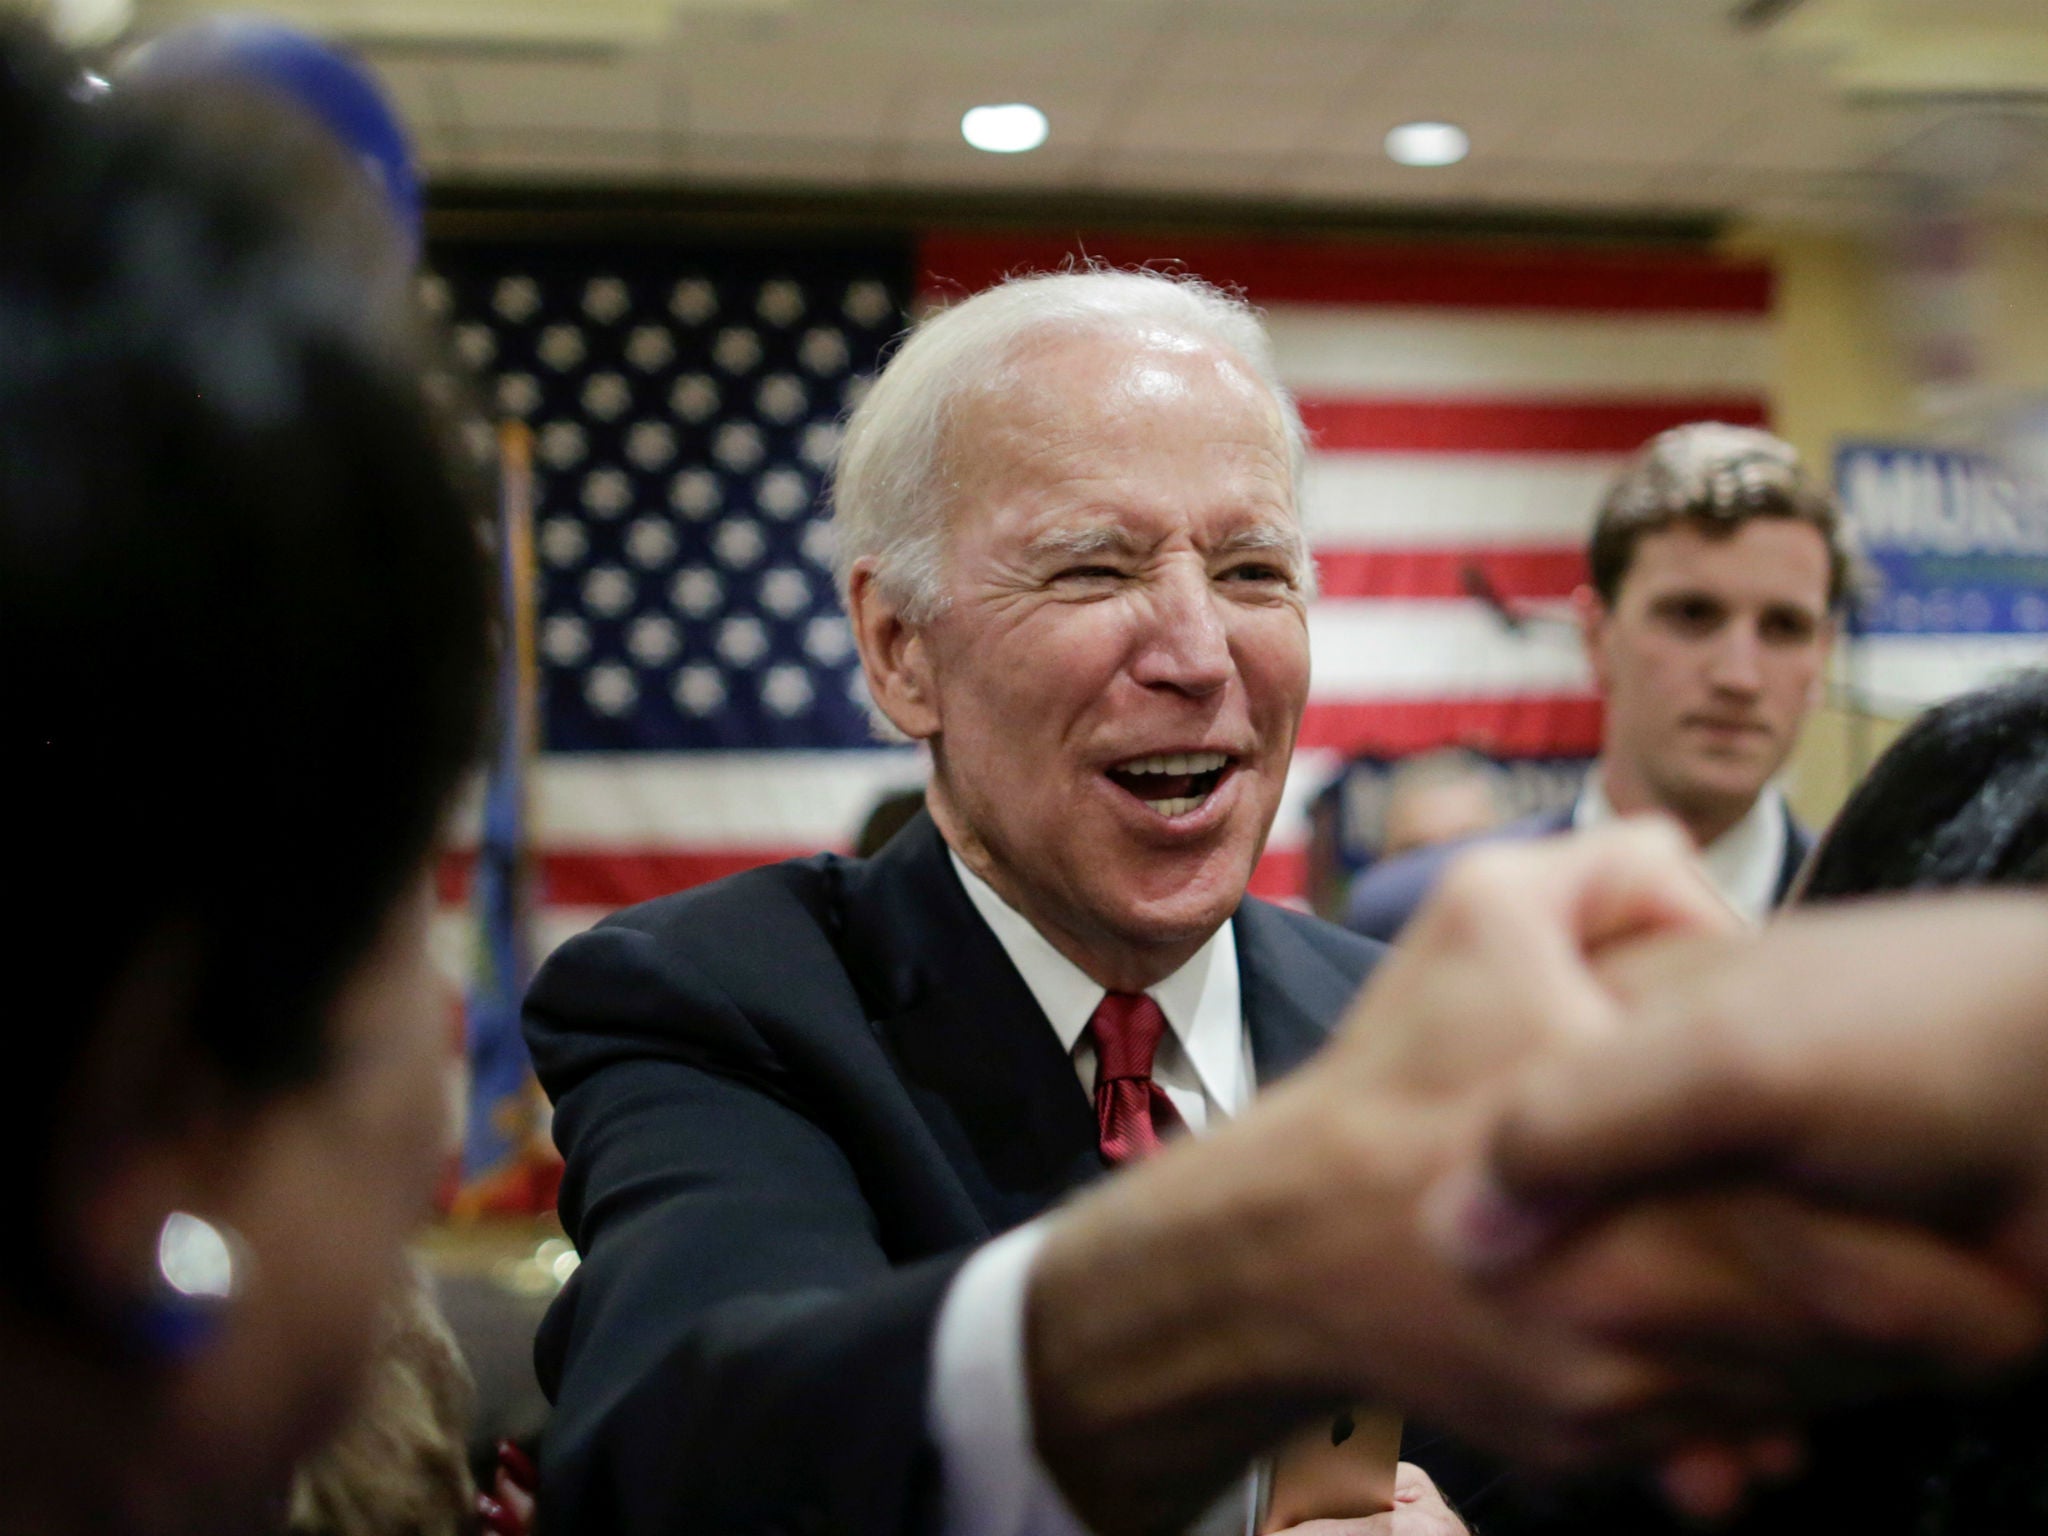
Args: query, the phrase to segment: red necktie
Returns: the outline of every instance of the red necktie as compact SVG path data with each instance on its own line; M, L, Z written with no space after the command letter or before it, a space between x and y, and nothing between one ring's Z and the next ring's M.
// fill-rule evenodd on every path
M1113 1165L1148 1155L1159 1147L1162 1133L1181 1127L1181 1119L1164 1090L1151 1078L1154 1056L1167 1024L1159 1007L1148 995L1107 993L1088 1022L1097 1057L1095 1096L1100 1150L1105 1161Z

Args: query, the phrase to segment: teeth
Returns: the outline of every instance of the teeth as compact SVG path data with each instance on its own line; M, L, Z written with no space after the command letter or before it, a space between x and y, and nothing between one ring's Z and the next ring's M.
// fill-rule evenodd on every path
M1149 773L1167 775L1199 774L1220 770L1228 761L1227 754L1212 752L1159 754L1130 761L1119 766L1119 771L1132 774L1144 774Z
M1185 796L1156 800L1148 800L1144 802L1157 813L1169 817L1177 816L1193 809L1202 803L1202 797Z

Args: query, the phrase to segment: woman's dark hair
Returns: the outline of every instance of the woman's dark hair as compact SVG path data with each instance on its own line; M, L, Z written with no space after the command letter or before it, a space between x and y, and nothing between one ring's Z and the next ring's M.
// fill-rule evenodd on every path
M1858 785L1807 864L1795 901L1807 903L1902 891L1995 885L2048 885L2048 673L2037 672L1933 706L1910 725ZM2048 1374L2037 1368L1981 1393L1956 1398L1935 1392L1824 1416L1810 1434L1809 1473L1796 1487L1762 1503L1736 1532L1827 1528L1933 1536L2040 1530L2048 1516L2048 1476L2042 1469L2042 1447L2048 1444Z
M0 36L0 492L0 751L15 789L6 865L18 912L5 1036L14 1059L56 1060L4 1118L32 1166L48 1153L66 1083L104 1019L112 986L164 935L186 961L180 1012L197 1051L231 1087L257 1094L304 1080L323 1065L322 1015L422 857L476 745L488 668L487 581L473 499L424 400L412 335L410 274L361 176L309 123L258 102L122 89L96 99L78 88L78 68L37 34L17 25Z
M1812 856L1800 882L1798 900L1813 901L1884 892L1986 885L2048 883L2048 673L2031 673L2004 684L1960 696L1930 708L1904 731L1854 791Z

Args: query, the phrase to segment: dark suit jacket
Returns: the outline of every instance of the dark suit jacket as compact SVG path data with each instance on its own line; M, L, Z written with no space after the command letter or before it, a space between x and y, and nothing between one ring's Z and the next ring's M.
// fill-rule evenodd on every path
M1092 1107L1051 1027L957 879L932 821L921 815L870 862L827 855L766 868L630 909L560 948L527 998L526 1030L567 1162L560 1213L584 1261L548 1314L535 1351L542 1381L557 1407L543 1447L543 1518L550 1536L589 1532L898 1532L929 1523L937 1479L925 1431L927 1356L936 1313L952 1276L973 1247L1037 1214L1101 1171ZM1379 947L1314 919L1248 899L1235 915L1244 1007L1258 1078L1269 1081L1311 1053L1377 958Z
M1570 806L1520 819L1476 836L1413 851L1368 868L1357 878L1346 898L1345 925L1356 932L1390 943L1428 896L1453 856L1472 847L1493 840L1524 840L1559 834L1571 828ZM1773 900L1782 903L1812 846L1812 836L1786 812L1787 841Z

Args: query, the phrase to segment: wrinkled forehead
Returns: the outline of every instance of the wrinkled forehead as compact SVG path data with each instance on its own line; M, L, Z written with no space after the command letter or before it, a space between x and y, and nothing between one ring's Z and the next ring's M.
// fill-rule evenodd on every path
M1019 337L968 400L977 403L999 403L1009 398L1127 398L1135 402L1181 398L1209 382L1219 386L1269 417L1276 437L1285 436L1280 407L1254 369L1233 350L1214 340L1161 326L1135 323L1108 328L1045 330Z
M1213 419L1219 436L1243 437L1247 417L1259 424L1251 430L1289 473L1291 509L1298 515L1294 457L1282 408L1265 382L1237 353L1213 340L1162 327L1133 324L1109 330L1043 332L1020 339L1007 356L953 402L943 442L951 479L956 485L989 473L993 460L1029 456L1041 446L1052 448L1077 435L1112 436L1125 425L1135 432L1163 412L1181 410Z

